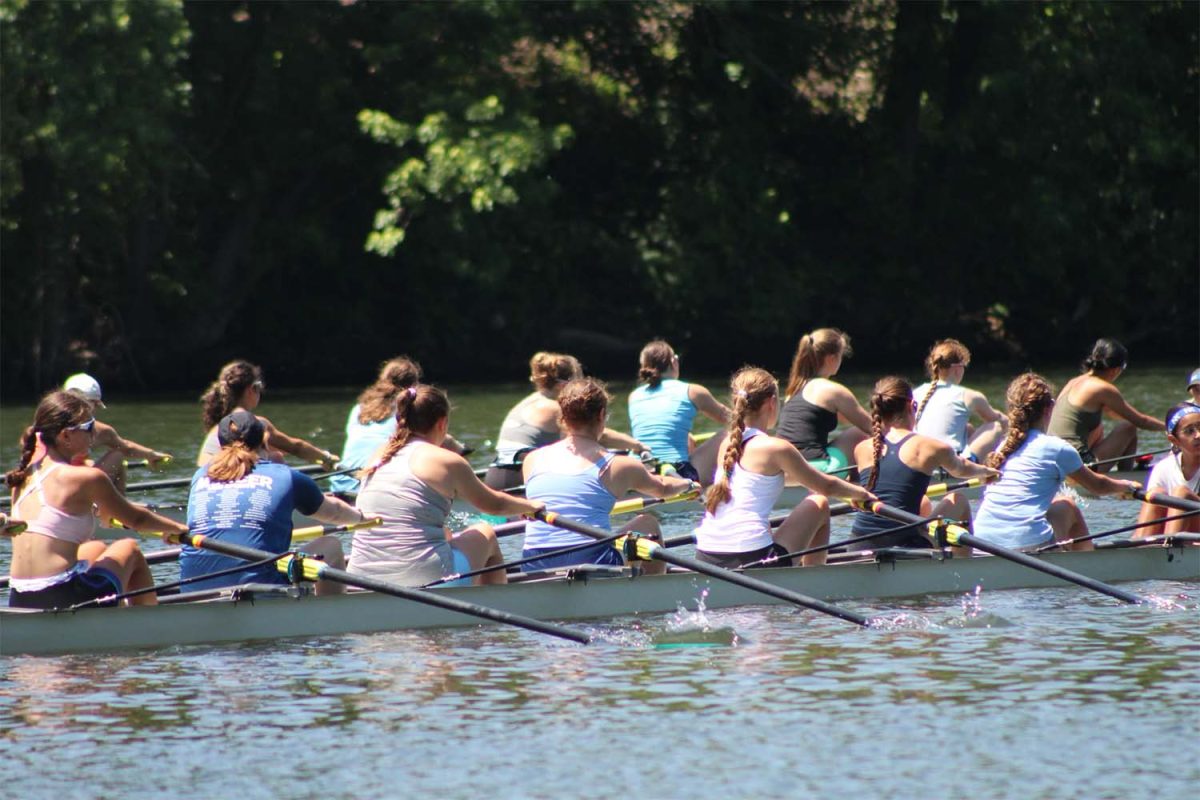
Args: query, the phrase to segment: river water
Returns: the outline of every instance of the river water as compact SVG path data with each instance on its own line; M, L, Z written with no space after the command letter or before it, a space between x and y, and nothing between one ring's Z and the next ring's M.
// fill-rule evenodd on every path
M896 624L867 630L807 611L775 606L697 612L698 595L675 615L615 618L583 625L603 640L586 648L515 629L480 627L61 657L0 657L0 774L21 798L148 796L241 798L405 795L533 797L610 796L664 797L1194 798L1200 771L1195 755L1200 729L1200 632L1196 584L1145 582L1127 588L1174 602L1168 607L1130 607L1074 587L846 604L863 613L891 612ZM186 476L202 435L194 400L117 397L101 415L124 434L179 456L165 476ZM355 388L281 393L271 388L260 410L280 427L336 451ZM455 435L484 450L507 408L526 391L523 387L450 387ZM1156 416L1181 397L1184 369L1136 370L1120 382L1130 401ZM1134 504L1090 499L1085 510L1094 531L1126 524L1137 514ZM0 414L0 457L14 464L16 439L32 409L6 406ZM657 645L677 626L713 628L713 646L663 648ZM968 375L968 381L1001 402L1003 378ZM663 516L668 534L687 532L695 519L672 511ZM1162 434L1142 434L1143 451L1163 445ZM868 380L846 380L865 399ZM7 570L8 542L0 543L0 569ZM623 425L624 403L616 403L613 426ZM179 495L160 491L152 499L165 502ZM164 564L155 573L165 581L173 568Z

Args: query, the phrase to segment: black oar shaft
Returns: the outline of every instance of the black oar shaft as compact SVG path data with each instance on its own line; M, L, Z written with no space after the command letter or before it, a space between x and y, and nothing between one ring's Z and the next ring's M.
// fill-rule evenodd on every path
M319 569L319 578L396 597L496 622L513 625L537 632L585 644L591 642L591 636L585 632L496 609L486 607L412 588L406 587L333 568L322 563ZM269 552L186 533L182 538L187 544L249 561L257 561L273 556Z
M726 569L693 558L672 553L661 545L642 539L647 546L648 554L651 558L681 567L807 608L821 612L865 627L869 621L867 617L808 596ZM543 511L537 516L549 524L599 540L611 537L611 532L580 522L564 518L552 512Z
M1159 490L1148 492L1141 490L1137 490L1132 493L1132 497L1141 501L1181 511L1193 511L1200 510L1200 501L1196 501L1173 496L1166 492Z

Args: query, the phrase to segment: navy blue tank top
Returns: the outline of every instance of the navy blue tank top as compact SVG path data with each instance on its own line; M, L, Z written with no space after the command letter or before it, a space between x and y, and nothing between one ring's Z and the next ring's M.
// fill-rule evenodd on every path
M899 457L900 448L916 433L910 433L894 444L885 440L885 449L879 463L879 475L874 491L877 497L887 505L915 514L919 513L921 501L932 477L908 466ZM885 547L930 547L930 540L914 528L889 536L882 536L850 546L852 550L875 549ZM851 535L858 536L898 527L902 524L870 513L859 512L855 515ZM867 468L860 473L860 482L865 488L868 484L873 468Z

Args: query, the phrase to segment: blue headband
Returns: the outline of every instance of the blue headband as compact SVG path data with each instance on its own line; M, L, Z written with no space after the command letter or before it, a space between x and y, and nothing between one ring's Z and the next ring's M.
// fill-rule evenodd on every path
M1169 417L1166 422L1166 430L1168 434L1174 435L1175 430L1184 417L1193 414L1200 414L1200 406L1190 403L1183 403Z

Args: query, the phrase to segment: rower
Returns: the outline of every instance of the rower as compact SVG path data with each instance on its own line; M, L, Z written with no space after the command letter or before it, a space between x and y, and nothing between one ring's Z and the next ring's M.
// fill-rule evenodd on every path
M563 435L559 425L558 395L567 382L583 377L582 368L576 357L560 353L538 352L530 360L530 379L536 390L516 404L505 417L497 438L497 457L489 467L484 480L489 487L502 490L522 484L522 462L529 451L558 442ZM607 428L601 434L601 441L606 446L640 453L646 451L647 447L632 437Z
M219 421L234 411L241 410L253 412L260 404L265 387L261 368L244 360L237 360L224 365L218 376L201 397L203 425L208 432L197 458L197 466L204 466L220 449L217 427ZM340 460L337 456L301 438L290 436L275 426L266 417L258 416L264 425L265 436L259 455L259 459L282 462L285 454L290 454L309 462L331 468Z
M1200 367L1191 372L1188 378L1187 391L1193 403L1200 405Z
M975 517L975 535L979 538L1012 549L1036 547L1053 540L1060 541L1088 535L1088 526L1074 500L1057 490L1064 480L1069 480L1095 495L1128 495L1142 486L1132 481L1111 479L1086 467L1078 451L1069 442L1045 432L1055 406L1053 387L1041 375L1027 372L1014 379L1007 388L1006 401L1010 424L1008 434L999 449L988 455L987 465L1001 471L1000 479L986 488ZM1068 545L1072 550L1092 550L1091 540Z
M712 480L721 437L715 436L698 447L693 447L690 434L693 420L698 412L725 427L728 423L730 410L716 399L703 385L680 381L680 358L666 341L654 339L643 348L639 357L639 381L644 384L629 394L628 409L632 436L647 446L662 466L669 466L680 476L708 485Z
M531 515L544 508L544 504L494 490L482 483L464 458L443 447L450 418L450 400L440 388L418 384L402 391L396 401L394 430L378 462L367 469L356 502L363 514L384 520L380 526L354 533L349 572L409 585L423 585L449 575L496 566L504 563L495 533L490 525L482 522L455 533L446 525L454 498L461 497L484 513L498 515ZM507 583L506 572L502 568L475 576L474 583Z
M523 468L527 498L544 503L555 514L611 531L610 515L616 500L633 491L661 499L700 488L697 482L674 476L660 476L650 473L638 458L610 453L602 444L610 398L604 386L592 378L579 378L566 383L556 397L566 435L561 441L534 451L524 459ZM552 551L589 543L593 539L537 521L532 521L526 525L523 558L537 559L521 566L526 572L581 564L624 565L622 554L611 543L601 543L585 549L557 556ZM661 530L656 517L642 513L617 531L635 533L661 541ZM665 572L665 562L653 561L642 567L647 574Z
M404 390L418 384L422 376L421 365L406 356L398 356L383 363L375 382L361 393L349 413L345 429L346 438L339 464L340 469L362 469L374 460L395 431L396 400ZM333 475L330 486L336 495L348 500L359 490L360 481L355 473ZM443 445L452 452L465 456L467 448L447 434Z
M889 506L926 518L936 516L970 525L971 511L965 496L950 492L935 505L925 496L933 471L941 469L957 478L995 478L1000 474L994 469L974 463L958 455L954 447L942 440L915 432L914 394L911 385L902 378L890 375L876 382L870 401L874 436L856 446L854 453L862 485ZM930 542L923 529L910 529L902 533L877 537L857 544L854 549L888 547L930 547ZM855 517L852 530L853 538L898 527L902 524L873 514L859 512Z
M995 410L981 392L962 386L963 377L972 357L967 347L955 339L946 339L936 343L927 356L925 364L930 380L913 391L918 403L915 415L916 432L948 443L963 457L979 463L1003 440L1008 424L1007 418L1000 412ZM974 416L983 423L971 431L969 420Z
M1200 403L1185 402L1173 406L1165 415L1167 437L1171 447L1170 453L1153 467L1147 482L1146 493L1161 492L1193 501L1200 500ZM1134 538L1189 531L1200 532L1200 517L1193 516L1139 528ZM1142 503L1138 523L1161 519L1169 513L1165 507L1151 503Z
M794 358L787 386L786 401L780 412L777 434L791 443L802 453L810 466L822 472L840 472L847 467L854 447L871 434L870 417L847 387L830 379L839 371L844 358L852 355L849 336L836 329L822 328L805 335L800 340ZM830 443L830 436L840 420L851 425Z
M216 429L220 450L193 475L188 502L187 523L191 532L224 542L276 553L286 552L291 544L294 511L334 525L362 521L363 515L354 507L330 495L323 494L313 479L282 464L259 459L267 432L265 421L246 410L239 409L221 418ZM239 566L244 561L207 550L185 545L180 556L181 579L190 579ZM191 590L216 589L250 582L284 584L289 580L270 563L192 583ZM340 570L346 564L339 540L330 534L305 543L301 549ZM318 580L315 591L319 595L345 592L344 584Z
M127 591L149 587L154 583L144 556L134 538L109 543L94 540L98 513L105 519L115 518L128 528L144 531L187 532L184 525L129 502L116 489L106 473L95 467L76 465L92 447L96 424L91 403L73 392L56 391L44 396L36 409L32 424L21 437L21 458L17 467L5 476L13 495L12 512L27 521L27 527L12 543L9 606L27 608L63 608ZM140 605L154 605L158 598L150 591L130 601ZM42 456L34 458L39 446Z
M171 454L155 450L120 436L113 426L97 420L95 425L92 448L107 448L102 456L91 464L105 472L119 491L123 492L126 485L126 461L129 457L146 459L150 466L154 467L172 459ZM94 418L97 409L106 409L99 382L87 373L78 373L66 379L62 388L79 396L89 403Z
M1163 431L1162 421L1140 412L1127 402L1114 383L1127 368L1128 354L1122 343L1110 338L1098 339L1082 366L1085 373L1068 381L1058 396L1047 430L1049 434L1060 437L1072 445L1080 454L1084 462L1108 462L1092 467L1101 473L1116 465L1115 457L1135 454L1137 447L1137 429ZM1106 414L1119 420L1106 435L1102 423L1102 417ZM1128 468L1128 462L1122 462L1121 468Z
M780 410L778 386L772 375L757 367L744 367L732 377L731 418L727 437L720 449L716 481L708 491L705 517L696 532L697 557L706 562L732 569L814 546L826 545L829 541L830 517L828 495L872 503L877 499L870 491L814 469L792 443L766 433L775 423ZM814 492L795 507L784 522L772 531L769 515L785 485L804 485ZM825 549L803 557L804 565L823 564L827 555Z

